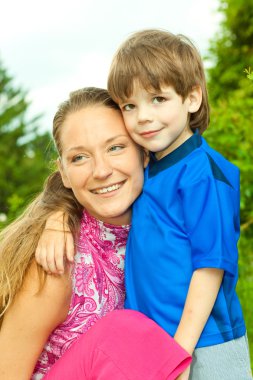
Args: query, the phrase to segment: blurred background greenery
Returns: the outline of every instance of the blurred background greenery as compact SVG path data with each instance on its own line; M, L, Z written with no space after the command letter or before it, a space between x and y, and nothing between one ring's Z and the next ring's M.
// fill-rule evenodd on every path
M241 168L241 236L239 244L239 276L238 291L242 304L246 321L251 352L251 362L253 363L253 235L253 175L252 171L253 157L253 75L251 71L253 67L253 0L220 0L219 12L223 15L219 31L210 42L208 54L205 58L208 67L206 70L211 108L211 121L209 129L205 133L205 137L211 146L218 150L229 160ZM13 79L9 76L7 68L0 62L0 184L0 229L16 217L41 189L43 181L52 169L51 161L56 156L48 131L43 134L39 133L40 125L40 116L28 120L26 115L30 105L26 100L26 93L20 88L16 88L13 84Z
M251 71L253 67L253 0L220 0L220 11L224 17L219 32L210 43L208 59L210 66L207 72L209 96L211 105L211 123L209 128L205 133L205 137L210 144L228 159L239 167L241 171L241 235L239 243L239 280L237 289L244 311L250 345L251 363L253 368L253 75Z

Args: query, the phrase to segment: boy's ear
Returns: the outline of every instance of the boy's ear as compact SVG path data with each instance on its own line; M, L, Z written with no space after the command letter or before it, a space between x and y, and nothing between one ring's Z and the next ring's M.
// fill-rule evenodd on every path
M62 180L64 185L64 187L69 188L71 188L71 186L67 177L65 173L64 172L63 164L62 163L61 158L58 158L56 162L57 164L58 169L61 175Z
M189 107L189 111L190 113L194 113L198 111L201 105L202 101L202 90L200 86L194 86L188 96L188 98L190 102Z

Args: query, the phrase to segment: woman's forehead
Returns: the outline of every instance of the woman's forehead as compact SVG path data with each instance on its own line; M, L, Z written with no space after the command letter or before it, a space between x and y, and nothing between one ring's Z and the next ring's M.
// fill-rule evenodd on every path
M75 139L75 144L80 138L83 141L93 139L93 145L97 142L113 140L121 136L129 137L128 133L125 127L123 119L120 111L102 105L99 107L88 107L70 114L63 124L61 138L63 145L67 145Z

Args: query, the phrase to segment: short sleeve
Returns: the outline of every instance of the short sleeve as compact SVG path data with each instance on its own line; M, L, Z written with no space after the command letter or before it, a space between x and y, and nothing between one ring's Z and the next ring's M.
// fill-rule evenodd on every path
M180 196L182 197L183 211L185 226L192 249L192 258L193 270L208 267L222 269L232 275L237 274L237 264L238 258L237 241L239 237L239 210L238 212L239 196L238 191L228 182L215 178L211 170L204 174L200 174L199 178L184 185L180 192Z

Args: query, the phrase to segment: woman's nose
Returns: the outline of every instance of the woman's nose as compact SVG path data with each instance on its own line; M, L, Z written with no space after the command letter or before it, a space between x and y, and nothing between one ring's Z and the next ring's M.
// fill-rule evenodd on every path
M113 170L113 169L110 163L106 158L102 157L98 158L97 157L94 161L93 172L93 177L99 179L107 178L108 177L112 174Z

